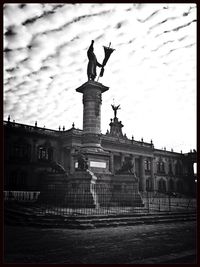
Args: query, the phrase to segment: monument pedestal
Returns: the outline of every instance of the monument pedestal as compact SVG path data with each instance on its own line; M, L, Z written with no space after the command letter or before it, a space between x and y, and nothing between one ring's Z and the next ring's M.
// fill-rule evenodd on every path
M81 153L83 153L87 159L88 165L88 169L95 173L95 174L100 173L104 173L110 174L110 167L109 169L110 163L110 156L109 152L103 151L104 150L97 151L93 149L87 148L82 148L81 151Z
M67 191L65 197L65 202L67 207L80 208L97 208L98 206L98 198L95 191L95 186L97 178L91 171L87 170L78 170L73 174L71 174L68 178L68 182Z
M110 167L109 169L110 156L108 152L104 151L101 145L101 112L102 94L109 89L109 88L100 83L90 80L75 90L83 94L83 128L82 145L81 152L88 160L88 167L92 172L99 173L109 173Z
M144 206L142 199L139 193L139 185L138 180L134 174L117 174L119 175L114 175L111 182L112 184L112 198L111 202L113 202L113 206L115 204L118 206L125 206L136 207L140 207Z
M85 148L90 148L102 150L100 137L101 135L101 109L102 97L102 93L108 90L109 88L105 86L100 83L93 81L88 81L78 88L75 90L83 94L83 128L82 147Z
M143 206L141 196L139 195L138 184L138 179L132 174L128 174L112 175L110 171L113 164L111 161L111 157L109 152L103 150L101 146L101 113L102 93L108 90L109 88L95 81L88 81L75 90L78 92L83 94L83 126L82 145L80 152L87 160L88 170L76 171L68 177L68 192L66 195L66 202L70 206L78 208L79 207L124 206ZM123 126L115 116L114 125L120 126L120 130L118 134L122 134L121 129ZM114 129L113 135L116 131L116 126Z

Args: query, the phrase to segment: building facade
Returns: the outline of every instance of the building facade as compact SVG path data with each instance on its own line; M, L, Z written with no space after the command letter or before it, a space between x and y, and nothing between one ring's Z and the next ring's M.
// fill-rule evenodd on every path
M37 123L33 126L16 123L9 120L4 122L4 190L9 191L40 191L43 181L45 171L49 171L55 162L60 164L65 169L67 174L74 174L78 166L77 161L77 154L82 148L85 143L84 134L83 130L77 129L72 124L72 128L67 130L53 130L37 127ZM171 151L155 149L152 142L137 141L133 139L129 139L122 132L122 122L115 116L110 123L110 130L105 134L100 134L101 147L107 154L107 165L100 160L97 165L93 159L89 159L89 168L94 172L115 174L122 166L124 161L128 159L133 163L133 170L136 176L139 180L139 192L151 191L167 193L175 193L195 195L195 177L193 165L196 161L196 151L190 152L186 154L178 153Z

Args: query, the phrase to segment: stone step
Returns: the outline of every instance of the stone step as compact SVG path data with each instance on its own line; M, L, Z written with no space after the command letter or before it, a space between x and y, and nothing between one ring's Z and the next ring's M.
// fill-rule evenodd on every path
M196 216L195 213L192 217L192 215L188 216L179 216L175 217L173 216L169 216L161 217L163 216L158 217L154 216L150 217L142 217L134 218L134 220L104 220L86 221L79 222L80 224L80 228L86 228L86 227L90 228L107 227L126 226L143 224L160 223L174 222L181 221L192 221L196 220Z
M29 224L30 226L47 227L54 228L58 227L62 228L79 229L91 229L105 227L110 227L127 226L131 226L145 224L165 223L189 221L193 221L197 218L193 218L192 217L188 218L173 218L157 219L157 218L146 220L148 219L142 219L134 221L125 222L121 221L117 222L115 221L111 222L107 222L91 223L84 222L80 224L74 223L62 223L64 222L56 223L49 223L46 221L39 222L35 222L31 224Z
M134 213L122 214L124 213L118 214L103 214L85 215L76 215L71 217L75 218L74 217L79 220L84 219L100 219L106 218L104 219L111 218L115 218L113 219L122 218L129 218L140 217L159 216L163 216L170 215L168 216L183 215L187 215L192 214L196 215L196 212L192 211L187 211L189 212L157 212L151 213L143 212L139 213ZM70 215L63 216L70 219Z
M176 214L175 217L174 214L167 215L169 214L165 214L154 216L150 215L148 216L128 217L108 218L104 218L88 219L86 218L81 220L74 217L70 217L68 218L60 216L60 217L42 216L28 217L30 218L24 217L17 217L11 216L5 217L5 223L16 225L26 225L40 227L60 227L78 229L89 229L101 227L109 227L126 226L144 224L159 223L163 223L179 221L189 221L196 220L196 214Z
M109 214L81 215L72 215L46 214L38 213L38 211L42 211L41 207L32 207L24 205L12 205L8 206L5 206L4 213L4 220L6 224L19 225L26 225L42 227L60 227L81 229L101 227L113 227L127 225L133 225L145 223L157 223L175 221L183 221L196 220L196 211L167 212L161 212L147 213L147 209L143 208L140 213L136 212L135 213L119 214ZM105 208L105 212L107 211Z
M68 218L72 217L76 217L76 219L86 219L105 218L120 218L144 216L153 216L160 215L158 216L171 215L176 215L187 214L185 215L192 214L196 214L195 211L190 211L170 212L167 211L163 212L164 211L157 212L151 213L153 212L148 213L146 209L142 209L142 211L140 212L133 212L113 214L94 214L82 215L73 213L74 214L65 214L67 215L62 214L44 214L44 211L35 209L30 210L30 209L25 210L27 209L19 210L17 211L12 209L6 208L3 213L7 216L11 216L22 217L20 216L27 217L33 217L37 215L38 217L42 217L45 215L45 217L59 218L64 217ZM105 213L109 211L105 209ZM88 212L90 212L90 209L88 209ZM98 209L95 211L98 212ZM72 211L74 210L69 211L72 213ZM59 213L59 208L58 211Z
M195 217L196 219L196 215L190 214L191 215L186 214L168 215L164 215L165 214L156 216L151 215L147 216L131 217L127 217L109 218L105 218L87 219L88 218L82 219L75 219L80 223L85 222L89 223L90 222L96 223L97 222L110 222L114 221L116 222L120 221L120 222L124 221L124 222L140 220L141 218L146 220L148 219L152 219L156 218L158 219L173 218L177 218L175 219L182 218Z
M153 224L157 223L157 224L161 223L165 223L183 221L192 221L195 219L191 218L184 218L186 219L181 218L177 219L173 218L168 218L166 219L162 219L156 220L158 219L150 220L140 220L133 222L122 222L104 223L97 223L93 225L95 227L93 228L108 227L126 226L131 226L145 224ZM82 225L85 226L85 224Z

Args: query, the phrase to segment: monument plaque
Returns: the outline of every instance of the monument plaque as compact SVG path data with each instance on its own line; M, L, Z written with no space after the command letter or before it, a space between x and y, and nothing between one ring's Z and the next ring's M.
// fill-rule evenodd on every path
M106 168L106 162L99 162L91 161L90 163L90 167L102 168Z

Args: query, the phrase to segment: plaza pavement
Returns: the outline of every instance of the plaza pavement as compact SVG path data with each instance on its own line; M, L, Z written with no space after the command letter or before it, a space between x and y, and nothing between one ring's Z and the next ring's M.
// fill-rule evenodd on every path
M55 263L60 264L64 263L71 264L133 264L170 263L196 263L196 221L190 222L177 222L162 224L156 224L129 226L122 226L116 227L81 230L71 229L55 229L39 228L16 226L5 226L4 231L4 263Z
M5 226L4 231L4 263L51 263L94 264L117 264L168 263L172 262L187 263L195 263L196 245L196 222L190 222L161 224L141 225L134 226L105 228L83 230L67 229L51 229L15 226Z

